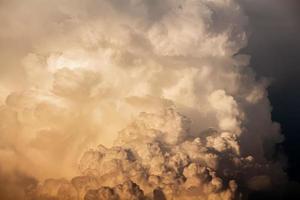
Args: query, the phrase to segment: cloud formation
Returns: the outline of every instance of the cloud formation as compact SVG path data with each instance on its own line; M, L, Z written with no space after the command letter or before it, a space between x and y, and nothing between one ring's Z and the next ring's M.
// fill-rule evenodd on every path
M247 35L245 29L247 19L236 0L200 0L196 1L172 0L159 1L137 0L72 1L68 0L47 2L31 0L25 2L1 1L2 21L7 27L0 31L0 42L11 41L9 58L1 61L2 70L0 96L2 104L0 110L0 161L6 169L16 169L45 181L32 188L26 195L33 199L165 199L239 199L243 191L264 189L276 185L278 179L284 176L280 164L270 160L276 144L282 140L278 125L271 120L270 107L266 91L267 82L258 79L248 66L248 56L238 54L239 50L247 45Z

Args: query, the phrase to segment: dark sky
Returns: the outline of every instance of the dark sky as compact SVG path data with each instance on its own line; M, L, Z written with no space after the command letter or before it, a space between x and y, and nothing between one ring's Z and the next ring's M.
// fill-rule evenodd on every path
M251 55L251 67L253 67L259 77L263 76L268 77L272 80L269 90L269 95L271 103L273 107L272 115L274 120L280 122L282 128L282 132L285 136L285 142L281 145L288 159L288 166L287 171L291 183L288 187L288 193L277 199L299 199L299 196L296 197L296 193L299 194L300 172L300 80L300 0L244 0L245 10L249 17L250 29L251 34L248 47L242 51ZM252 199L261 199L257 197Z

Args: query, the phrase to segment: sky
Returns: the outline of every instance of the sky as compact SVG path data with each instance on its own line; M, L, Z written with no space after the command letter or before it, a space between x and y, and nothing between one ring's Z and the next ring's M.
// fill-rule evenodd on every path
M244 1L245 8L250 20L251 38L250 36L248 47L242 50L252 55L251 65L256 71L258 76L263 76L271 78L271 84L269 88L269 96L272 106L272 118L281 123L282 133L286 136L282 146L287 156L288 162L287 171L291 180L298 182L300 181L300 175L299 170L300 164L299 160L300 144L299 126L300 114L300 102L299 104L300 93L298 87L300 84L299 73L300 75L300 59L299 55L300 49L300 3L296 0L285 1L281 0L268 0L264 1ZM295 192L291 192L289 198L295 198Z
M270 78L271 84L269 88L271 101L273 106L273 118L280 121L285 135L287 144L286 147L289 152L296 152L295 150L300 142L299 138L297 122L299 119L299 106L298 99L300 94L297 89L299 84L300 62L299 52L300 48L300 40L299 36L300 30L300 12L299 14L300 5L298 1L281 1L276 0L272 1L264 1L256 2L255 6L251 6L252 3L248 2L245 4L246 11L249 16L251 33L248 46L243 50L251 55L251 66L254 68L258 75ZM295 165L299 167L298 161L294 158L292 153L291 160ZM295 178L299 179L299 174Z

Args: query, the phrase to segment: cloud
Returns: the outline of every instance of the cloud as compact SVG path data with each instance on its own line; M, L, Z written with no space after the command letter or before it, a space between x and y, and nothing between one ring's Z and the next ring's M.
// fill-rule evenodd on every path
M238 139L238 135L228 132L211 131L206 136L202 135L195 137L188 135L188 131L191 125L187 119L173 109L167 109L158 114L143 113L126 128L120 132L115 145L110 148L101 145L85 152L80 161L79 168L82 176L73 178L70 182L63 180L47 180L31 192L36 198L53 197L67 199L60 196L63 190L65 195L72 199L95 199L99 198L110 199L129 199L133 198L142 199L155 199L155 191L159 190L161 195L167 199L236 199L243 194L237 188L246 187L250 190L261 190L271 188L283 175L278 167L268 162L257 162L254 156L241 156L240 151L241 145ZM166 135L175 138L170 140ZM128 187L123 193L123 187Z
M0 176L0 185L1 183L0 192L0 197L4 199L11 200L21 200L25 199L28 194L27 192L28 192L33 188L37 186L38 182L36 179L23 173L19 171L13 171L6 169L2 169L1 167Z
M236 1L184 1L115 0L111 1L58 1L44 2L32 0L27 2L3 1L1 8L5 13L2 19L7 28L0 31L0 41L12 41L10 57L0 62L4 73L1 78L0 139L0 159L3 166L10 166L39 179L40 183L29 194L32 198L81 199L105 198L112 199L152 198L209 199L237 199L244 188L257 190L276 185L278 180L284 177L280 164L268 160L276 144L282 140L277 123L272 122L265 81L257 79L248 65L249 56L237 54L248 43L245 29L247 18ZM99 148L90 148L99 144Z

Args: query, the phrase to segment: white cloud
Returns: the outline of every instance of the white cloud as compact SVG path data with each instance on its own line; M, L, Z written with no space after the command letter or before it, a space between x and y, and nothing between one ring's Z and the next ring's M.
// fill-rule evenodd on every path
M168 198L191 199L234 199L239 192L239 185L248 185L250 189L266 188L267 183L273 185L281 171L280 166L271 164L265 157L281 139L277 126L271 120L269 103L266 96L265 85L255 80L253 72L247 67L248 57L236 54L247 44L245 29L247 19L235 0L165 1L130 0L70 1L37 2L33 0L26 3L5 2L5 9L19 8L16 12L6 13L3 21L10 26L0 32L1 42L7 38L12 41L12 48L17 50L19 45L24 49L20 55L11 55L20 62L22 72L11 72L6 75L15 81L9 82L4 78L0 79L4 84L0 97L3 103L0 110L0 159L3 164L24 171L41 179L63 177L72 178L71 181L50 179L36 187L32 194L38 198L55 197L59 199L86 198L118 198L125 199L140 198L144 195L154 198L153 190ZM86 149L97 144L105 145L84 153L79 166L81 176L73 178L80 173L76 171L77 160ZM27 37L26 42L18 44L21 30ZM15 84L20 76L24 84ZM38 12L27 12L36 7ZM25 23L32 18L34 23ZM24 25L15 25L15 20ZM7 162L7 154L11 155ZM254 177L270 177L265 179Z

